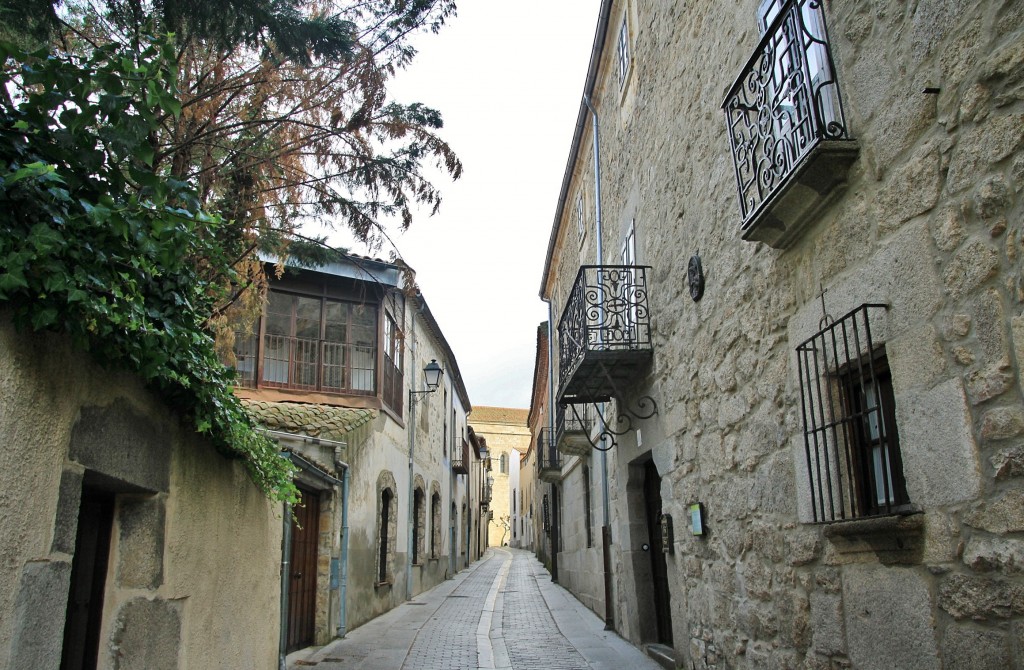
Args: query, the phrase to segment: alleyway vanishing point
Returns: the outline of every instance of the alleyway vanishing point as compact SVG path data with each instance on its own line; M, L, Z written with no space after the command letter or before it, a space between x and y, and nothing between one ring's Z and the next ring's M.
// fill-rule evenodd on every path
M658 665L614 632L605 630L603 621L559 585L552 583L549 574L530 552L513 549L490 549L483 559L449 580L362 626L324 647L297 652L288 657L288 670L324 670L434 670L503 669L526 670L658 670Z

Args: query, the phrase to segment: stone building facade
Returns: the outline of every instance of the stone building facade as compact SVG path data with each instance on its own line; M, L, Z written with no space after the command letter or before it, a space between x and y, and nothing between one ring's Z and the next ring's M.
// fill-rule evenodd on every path
M490 476L492 480L489 508L488 546L499 546L510 545L518 536L519 530L517 526L519 503L518 473L521 455L529 447L529 433L526 421L528 410L520 409L479 406L474 408L469 421L477 436L485 440L491 462Z
M1005 668L1024 664L1024 486L1024 305L1022 203L1024 160L1024 1L744 0L690 3L604 0L540 288L553 323L548 429L562 456L551 485L563 509L555 550L558 578L625 636L687 667ZM594 512L608 500L609 561L586 543L586 499Z

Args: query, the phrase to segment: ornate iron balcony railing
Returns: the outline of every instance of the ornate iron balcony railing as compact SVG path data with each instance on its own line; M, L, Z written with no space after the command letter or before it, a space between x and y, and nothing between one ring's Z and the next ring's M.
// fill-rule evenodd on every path
M538 439L538 445L537 459L540 478L544 481L556 481L560 478L562 465L560 455L553 442L550 429L544 428L541 432Z
M821 0L788 0L767 28L756 49L727 95L723 107L725 114L737 182L743 229L748 229L805 164L805 159L823 142L850 140L837 83Z
M454 448L451 457L451 466L454 474L469 474L470 450L470 446L467 440L463 439L461 445Z
M590 453L591 448L590 435L593 425L592 409L593 405L587 403L578 405L564 406L557 406L555 422L556 444L559 452L568 455L579 455L584 456Z
M558 326L559 366L560 381L558 402L586 402L603 401L615 396L618 383L628 381L637 365L649 358L652 350L646 274L649 266L599 266L588 265L580 268Z

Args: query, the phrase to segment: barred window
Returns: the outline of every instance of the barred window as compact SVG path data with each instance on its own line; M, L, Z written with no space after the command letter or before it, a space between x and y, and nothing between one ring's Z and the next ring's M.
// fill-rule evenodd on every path
M895 413L895 398L884 345L874 341L869 315L886 310L886 305L864 304L832 323L797 347L800 379L806 473L814 522L827 522L900 512L909 502L903 471Z

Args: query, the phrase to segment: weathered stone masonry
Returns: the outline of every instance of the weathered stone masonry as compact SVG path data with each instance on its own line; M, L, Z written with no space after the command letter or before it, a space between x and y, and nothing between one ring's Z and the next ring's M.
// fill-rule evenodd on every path
M627 399L648 395L658 400L659 413L621 440L611 460L615 626L634 643L651 642L643 543L648 539L637 492L636 467L652 458L661 477L662 509L676 520L673 552L667 556L674 648L686 667L1006 668L1024 663L1024 397L1024 303L1022 205L1024 178L1024 2L837 0L824 3L840 91L857 153L843 188L786 249L740 240L736 184L721 106L723 96L757 45L756 0L712 3L610 2L608 32L592 97L600 116L605 264L617 263L626 229L635 221L638 264L650 266L654 361L626 393ZM795 347L820 329L823 290L826 311L835 318L865 302L888 304L880 328L894 388L896 419L909 499L921 512L890 523L810 524ZM588 121L570 172L568 194L551 251L549 283L556 322L580 264L597 262L593 222L593 159ZM632 68L623 93L616 80L615 39L623 15L631 16ZM701 301L693 302L687 289L686 260L699 250L708 281ZM708 535L689 536L687 505L704 503ZM581 244L571 210L580 189L588 200L587 233ZM567 585L575 591L602 594L599 581ZM582 495L566 484L563 496Z

